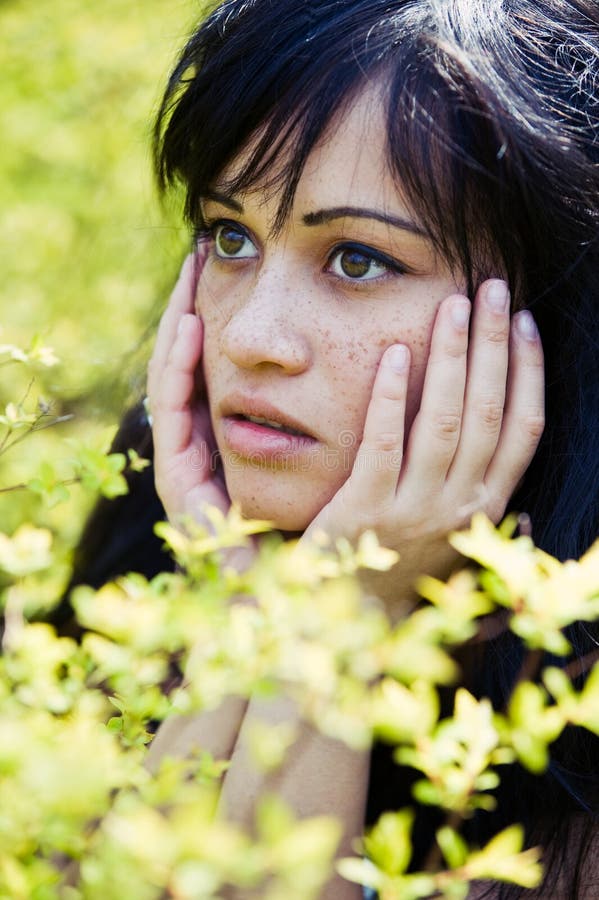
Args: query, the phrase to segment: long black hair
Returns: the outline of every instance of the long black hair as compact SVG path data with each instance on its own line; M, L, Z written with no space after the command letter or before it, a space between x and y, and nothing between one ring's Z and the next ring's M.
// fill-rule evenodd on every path
M560 559L580 556L598 534L599 507L597 438L599 415L598 353L596 331L599 289L599 4L594 0L227 0L217 5L187 43L171 75L156 122L154 141L156 174L161 189L183 184L186 216L196 237L205 231L200 201L244 148L247 160L226 185L233 193L256 188L277 193L279 205L274 228L280 228L289 214L302 170L314 146L366 85L380 84L386 113L388 162L408 202L439 253L467 279L471 294L484 277L502 274L509 282L514 310L529 306L539 327L545 355L547 424L537 453L510 505L529 514L536 543ZM555 884L562 863L561 844L573 820L567 813L588 809L596 800L597 781L590 741L578 732L564 735L548 778L534 782L521 772L506 781L505 820L524 819L532 837L550 846L548 878ZM476 692L489 694L500 705L513 686L521 655L515 642L504 638L494 643L473 678ZM396 793L375 750L369 816L396 802ZM97 511L88 535L119 527L106 504ZM593 634L582 625L570 635L580 656L593 646ZM83 579L90 560L89 539L82 544L75 580ZM474 825L481 839L499 824L480 818ZM117 565L103 574L114 575L126 559L125 546Z

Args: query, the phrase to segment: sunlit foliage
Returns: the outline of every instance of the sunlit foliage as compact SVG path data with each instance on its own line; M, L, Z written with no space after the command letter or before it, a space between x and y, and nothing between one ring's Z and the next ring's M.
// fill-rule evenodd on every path
M27 480L41 457L53 465L65 456L63 439L76 436L101 449L128 398L143 395L148 338L170 291L185 250L187 236L179 217L161 210L152 182L150 151L151 123L169 67L203 8L201 0L102 0L59 0L33 5L25 0L4 0L0 4L0 32L2 36L2 77L0 81L0 272L0 418L15 420L38 415L40 398L49 416L70 418L0 458L0 482L11 484ZM0 496L0 518L6 527L16 527L23 514L38 516L48 511L33 495ZM61 506L47 520L58 523L67 544L75 540L81 515L67 516ZM33 367L10 353L15 345ZM55 357L41 354L41 347L52 346ZM48 470L39 477L49 482Z
M149 172L149 124L168 65L201 7L195 2L55 0L50 5L8 0L0 3L3 50L0 108L3 165L0 174L0 243L2 332L0 336L0 596L3 618L0 692L0 900L158 900L163 897L216 899L226 885L257 890L265 900L311 900L329 876L341 828L333 815L299 822L277 797L262 798L252 836L216 816L216 800L226 765L201 748L188 761L165 760L154 774L144 763L155 725L171 714L212 709L228 694L275 696L283 683L306 719L324 733L361 749L380 739L392 745L397 760L419 771L413 801L442 808L446 816L425 871L411 871L413 808L386 813L355 848L355 855L337 864L344 877L375 888L383 900L418 900L432 894L465 899L470 880L501 879L531 888L541 879L540 849L524 849L522 828L516 822L481 848L466 844L461 825L479 809L492 809L503 767L517 761L535 774L547 769L553 743L568 724L599 733L599 669L596 665L582 688L574 688L571 668L554 665L571 650L562 629L576 619L594 621L599 615L599 548L563 565L537 550L527 537L512 538L513 522L497 530L481 517L453 540L457 550L480 566L457 573L446 583L421 579L422 605L395 625L374 597L364 598L354 574L361 567L386 568L395 558L367 534L359 547L322 551L279 541L264 524L213 515L211 532L191 529L185 536L163 523L158 531L180 562L180 573L148 580L135 573L96 592L81 586L71 598L84 635L80 642L56 634L46 620L68 580L70 551L80 529L82 507L99 495L112 498L126 491L125 473L140 471L147 464L134 453L106 455L109 431L126 397L143 393L144 335L151 331L183 253L187 235L155 203ZM463 688L454 648L480 637L489 621L511 629L528 648L521 677L506 707L498 711ZM295 737L293 729L260 727L250 737L252 758L265 772L278 769ZM259 533L260 552L243 576L222 565L221 551ZM456 685L453 716L442 716L439 690ZM188 679L169 693L163 688L175 660ZM539 677L529 681L531 655L541 663ZM555 664L542 668L545 650Z
M429 602L395 625L374 597L364 598L353 575L361 567L385 568L394 560L368 535L354 553L343 545L336 551L311 550L264 533L265 523L243 521L234 510L227 519L215 513L210 532L191 525L187 537L164 523L159 530L186 570L150 580L133 574L101 589L77 588L72 601L85 633L81 643L57 636L49 625L27 621L26 606L53 560L51 533L28 526L0 539L5 619L0 685L0 782L5 800L0 825L0 896L15 898L162 898L217 898L225 885L257 888L267 898L314 898L330 872L340 829L334 816L298 821L277 797L265 796L257 807L255 834L248 835L215 814L219 781L227 767L200 748L188 761L165 760L154 775L143 764L155 724L169 715L215 708L229 694L275 696L283 684L305 719L326 734L365 749L377 737L395 746L395 757L423 773L414 786L414 800L446 810L447 821L437 834L439 857L422 872L410 872L412 809L386 813L356 848L357 855L337 863L343 876L374 887L384 900L417 900L436 892L447 898L466 897L470 880L499 879L530 887L541 878L540 849L523 850L523 832L516 822L481 848L467 846L459 827L478 808L493 809L502 767L517 759L536 774L547 766L553 742L569 723L599 733L599 669L578 692L564 669L543 670L539 684L522 679L502 712L458 687L452 717L441 717L438 688L460 677L450 652L456 642L479 631L483 618L507 608L506 626L520 634L522 615L530 625L523 640L533 654L544 636L553 648L557 630L580 615L590 622L599 614L599 553L594 548L578 562L558 563L536 549L528 538L511 538L480 518L453 540L465 555L490 566L479 573L461 572L447 582L423 581ZM264 727L252 737L254 763L268 771L281 765L295 736L290 729ZM256 560L243 575L221 565L221 551L262 532ZM186 681L167 695L161 688L175 658L186 672ZM537 601L562 587L567 580L569 602L558 609ZM430 666L402 665L402 648L415 644ZM522 570L514 593L514 555ZM234 600L252 595L253 603Z

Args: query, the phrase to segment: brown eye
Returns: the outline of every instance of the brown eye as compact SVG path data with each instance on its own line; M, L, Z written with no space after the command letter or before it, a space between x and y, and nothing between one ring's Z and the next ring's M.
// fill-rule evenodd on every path
M215 254L221 258L254 258L257 254L256 248L244 230L230 223L223 223L216 226L213 231L215 244Z
M343 271L348 277L355 278L362 278L367 275L373 262L363 254L355 251L347 251L340 255L340 264Z
M369 281L382 276L391 270L391 266L378 259L375 255L359 249L351 247L337 250L332 256L329 263L331 271L340 277L360 281Z

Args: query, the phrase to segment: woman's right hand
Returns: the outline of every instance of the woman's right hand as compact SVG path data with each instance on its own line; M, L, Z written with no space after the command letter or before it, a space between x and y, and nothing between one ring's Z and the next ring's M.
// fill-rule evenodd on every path
M208 401L201 374L203 326L194 309L197 284L205 260L206 248L200 245L196 253L188 256L161 320L153 354L149 364L147 385L152 421L156 488L170 522L184 525L186 516L208 525L202 512L206 506L215 506L225 514L231 506L222 475L214 469L217 458L210 420ZM217 709L186 716L172 715L162 723L151 745L146 764L153 771L157 770L163 757L186 758L199 746L211 752L216 759L230 759L248 705L244 697L228 696ZM242 570L252 561L253 548L229 548L226 554L226 563Z
M206 250L202 245L187 257L160 324L153 354L149 364L147 388L152 420L156 488L170 522L178 524L187 516L202 522L202 511L205 506L215 506L224 513L228 511L230 503L222 476L216 469L216 454L205 387L199 377L204 326L194 310L197 283L205 260Z

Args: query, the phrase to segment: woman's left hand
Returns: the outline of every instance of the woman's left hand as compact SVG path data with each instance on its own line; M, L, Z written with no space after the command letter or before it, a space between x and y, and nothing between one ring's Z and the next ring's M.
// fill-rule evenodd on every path
M510 320L508 291L503 281L485 281L476 295L470 336L468 326L470 303L458 294L442 301L434 326L420 409L404 442L406 400L410 365L409 350L399 344L387 349L381 361L367 412L363 436L349 478L309 526L303 539L310 538L320 529L333 539L342 535L353 541L368 528L375 531L382 545L399 551L401 560L389 573L371 575L370 588L386 601L392 617L400 616L412 601L414 578L423 573L446 579L458 556L447 543L448 532L466 526L474 512L482 510L497 524L533 456L544 427L544 379L542 346L531 312L521 311Z

